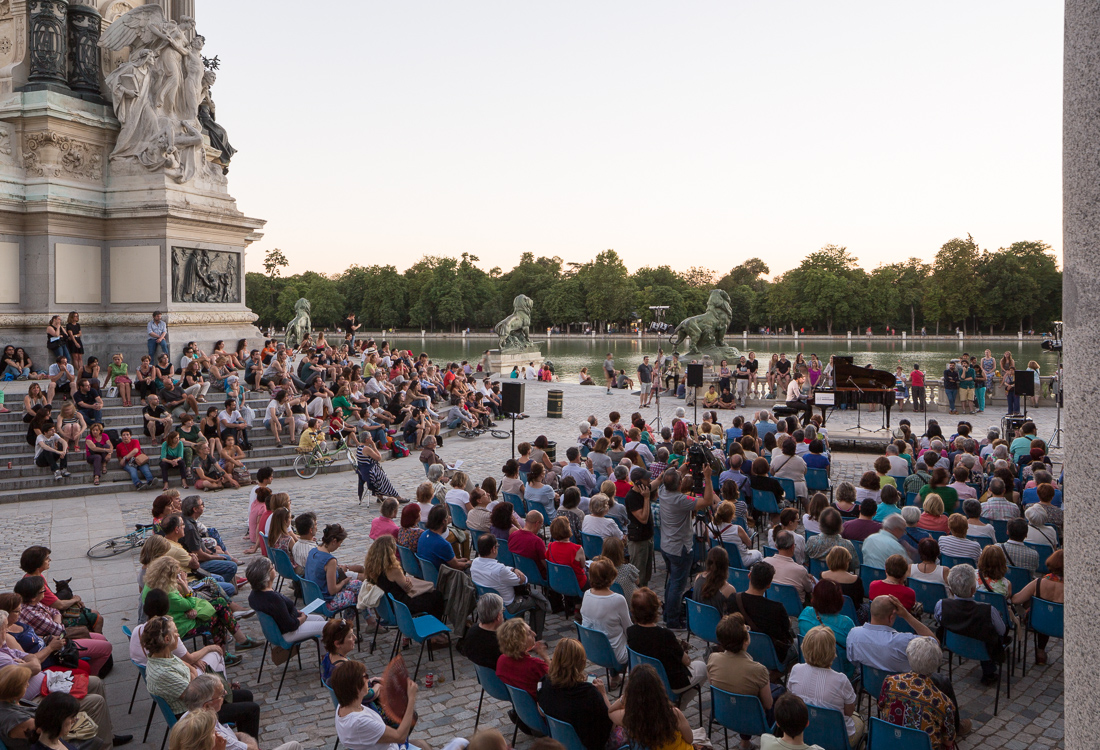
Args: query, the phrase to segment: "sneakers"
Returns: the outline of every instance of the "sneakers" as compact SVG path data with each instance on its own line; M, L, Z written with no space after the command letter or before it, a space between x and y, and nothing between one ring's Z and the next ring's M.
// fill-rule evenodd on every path
M54 472L54 480L57 481L61 480L63 478L62 471L58 470Z
M243 657L235 654L227 653L224 658L225 665L229 667L236 666L243 662Z
M67 469L63 469L62 468L61 473L63 477L67 477L71 476L71 474Z

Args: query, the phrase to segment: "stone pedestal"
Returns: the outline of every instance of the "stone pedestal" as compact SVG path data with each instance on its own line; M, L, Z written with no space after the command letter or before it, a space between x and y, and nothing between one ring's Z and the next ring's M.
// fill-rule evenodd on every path
M1100 6L1091 0L1067 0L1065 5L1063 167L1064 243L1064 287L1065 405L1065 485L1083 490L1065 505L1065 561L1067 569L1065 603L1065 747L1072 750L1096 747L1096 727L1100 719L1100 633L1096 613L1100 608L1100 533L1097 529L1094 509L1100 505L1088 489L1100 485L1100 467L1091 433L1100 404L1100 393L1094 376L1100 364Z
M44 330L52 314L80 313L85 349L107 363L110 354L120 350L135 368L146 351L146 325L154 309L165 312L174 361L187 340L196 340L208 351L216 339L226 339L226 349L234 350L238 338L260 338L244 299L245 248L260 236L263 221L246 217L237 209L220 169L208 162L193 180L181 185L161 173L150 172L131 161L109 161L119 127L109 106L50 90L8 93L0 105L0 340L27 348L39 368L49 363ZM205 250L200 270L207 281L201 288L185 289L173 267Z
M489 364L490 372L501 377L508 377L514 367L518 366L522 369L533 362L534 367L539 368L544 358L540 349L535 345L525 350L509 350L503 352L499 349L489 349Z

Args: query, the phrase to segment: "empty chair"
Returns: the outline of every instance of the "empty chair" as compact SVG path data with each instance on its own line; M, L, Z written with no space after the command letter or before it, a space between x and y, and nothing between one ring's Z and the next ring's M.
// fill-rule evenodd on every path
M732 730L736 733L751 736L759 736L769 732L771 728L767 721L763 706L757 696L740 695L728 692L710 685L712 707L708 729L708 735L716 721L723 727L727 749L729 745L728 732Z
M928 734L920 730L899 726L872 716L869 720L867 750L932 750L931 738Z
M413 677L416 680L425 647L429 647L429 660L433 659L429 639L439 635L445 635L452 668L452 679L456 679L451 638L451 630L434 616L423 614L413 617L410 611L406 605L394 599L391 594L386 594L397 620L398 627L402 635L422 645Z
M780 602L786 610L788 615L792 617L797 617L801 614L803 607L802 598L798 589L791 585L773 583L766 592L766 598Z
M511 699L506 686L493 670L486 667L474 664L476 675L481 688L474 730L476 732L479 724L483 701L486 693L491 697L499 701L510 701Z
M1038 635L1042 634L1051 637L1064 638L1064 604L1049 601L1033 597L1031 601L1031 608L1027 621L1027 628L1024 641L1024 673L1026 677L1028 640L1033 632L1036 638L1036 646L1038 650Z
M828 469L807 468L805 479L808 493L822 492L828 493L831 500L834 488L830 485Z

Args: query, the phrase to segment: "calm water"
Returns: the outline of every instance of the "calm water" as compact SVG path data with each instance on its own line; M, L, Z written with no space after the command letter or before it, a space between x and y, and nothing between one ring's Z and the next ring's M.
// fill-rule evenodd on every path
M1029 360L1037 360L1043 375L1052 374L1057 366L1057 353L1043 351L1038 342L1017 343L1004 341L988 344L972 341L954 345L945 341L909 341L903 345L900 338L895 342L853 340L850 346L846 340L793 342L789 337L779 341L769 338L749 337L747 350L753 350L763 369L773 353L786 352L790 360L799 351L808 359L813 352L824 362L830 354L851 355L857 365L892 371L900 364L907 373L914 362L919 362L924 370L936 376L945 368L946 362L964 352L981 356L988 347L997 359L1006 351L1011 351L1017 363L1025 366ZM554 363L557 374L564 379L573 380L583 366L598 379L602 374L602 362L609 351L614 355L617 367L633 373L644 354L654 355L659 345L668 350L667 339L569 339L540 337L542 352ZM399 337L390 340L391 344L418 353L425 350L435 361L468 360L475 364L490 343L488 339L426 339ZM742 338L727 338L727 343L742 349Z

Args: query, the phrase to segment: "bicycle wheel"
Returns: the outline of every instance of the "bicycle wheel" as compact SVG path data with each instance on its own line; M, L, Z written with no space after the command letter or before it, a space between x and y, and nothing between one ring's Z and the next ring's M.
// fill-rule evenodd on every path
M357 459L356 450L349 445L345 445L345 454L348 461L352 466L357 466Z
M479 430L471 429L463 429L465 430L460 430L457 434L461 437L469 439L475 438L481 434Z
M142 545L145 538L136 532L131 534L113 538L99 543L90 548L86 553L89 558L96 559L104 559L122 554Z
M494 438L501 439L506 439L511 437L511 433L506 431L493 429L495 430L491 430L491 433Z
M319 470L318 466L312 459L312 455L307 454L297 456L294 463L294 469L296 473L300 478L305 479L311 478L317 474Z

